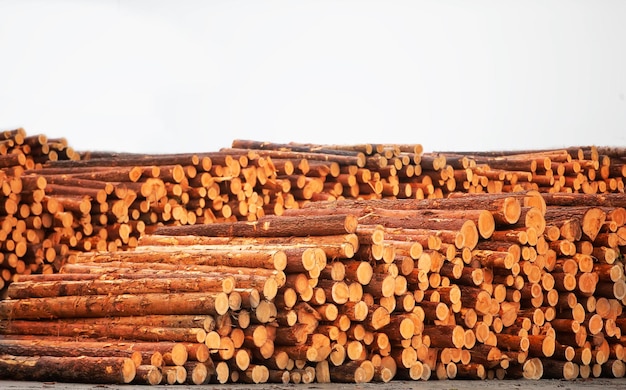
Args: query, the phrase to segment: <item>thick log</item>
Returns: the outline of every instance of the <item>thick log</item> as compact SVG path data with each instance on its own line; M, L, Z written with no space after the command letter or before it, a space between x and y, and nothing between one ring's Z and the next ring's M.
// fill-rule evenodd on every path
M132 381L131 384L148 385L157 385L161 383L163 379L163 376L159 367L158 366L145 364L146 365L138 365L136 368L136 373L135 377Z
M330 372L331 381L341 383L367 383L368 375L366 369L363 367L361 367L361 362L354 361L350 361L332 369Z
M206 363L198 362L188 362L183 365L186 372L186 378L184 382L188 384L198 385L207 384L210 374L208 367Z
M376 224L376 219L395 221L402 218L418 220L424 223L424 228L432 228L432 221L465 220L472 220L476 225L480 234L484 238L489 238L495 229L495 222L492 214L488 210L471 208L465 209L426 208L411 208L409 204L394 203L388 205L381 199L381 207L374 207L370 205L359 208L345 207L347 208L307 208L290 210L285 214L292 215L324 215L330 213L353 214L361 219L361 223L368 224ZM401 227L414 227L414 224L409 224L404 226L399 222L384 226Z
M132 360L128 358L112 357L90 357L86 356L74 357L62 357L44 356L34 357L4 355L0 357L0 372L3 379L41 381L87 383L118 384L130 383L135 378L136 368Z
M422 333L430 338L430 344L432 347L443 348L462 348L465 343L465 331L462 326L456 325L434 326L436 325L426 325Z
M579 365L570 361L562 361L550 359L542 359L543 369L543 374L542 378L551 379L558 379L573 380L577 378L579 374Z
M511 224L516 223L520 215L520 204L518 198L505 194L476 194L471 197L455 196L439 199L404 199L400 200L396 199L378 199L365 201L359 200L347 199L334 202L323 202L311 203L305 206L305 208L318 208L335 209L348 208L352 209L376 207L381 209L404 210L419 210L486 210L490 212L498 224Z
M139 341L135 340L131 341L123 341L107 338L99 338L97 341L89 338L82 338L62 336L40 335L29 335L6 335L0 336L0 340L23 340L36 343L41 342L54 345L56 343L69 344L78 342L82 345L96 348L120 350L128 350L141 353L144 360L150 360L151 364L159 366L163 364L164 357L167 357L168 364L180 365L184 364L187 360L208 361L208 351L201 344L195 343L187 343L171 342L163 340L157 342Z
M81 356L100 357L123 357L131 359L137 365L141 364L142 358L142 354L138 351L132 349L130 345L121 343L116 343L85 340L77 340L67 341L42 337L35 339L13 338L10 336L0 336L0 355L33 356L40 356L77 357Z
M55 335L71 337L85 335L93 338L108 337L130 340L153 341L167 341L203 343L206 337L206 331L201 328L173 328L139 325L141 326L116 324L114 327L107 323L92 323L79 319L65 319L48 321L0 320L0 331L4 334L18 334Z
M381 216L375 214L371 214L362 217L358 222L367 225L381 225L388 228L419 229L425 229L451 231L461 233L463 238L463 242L461 246L454 242L458 248L465 247L472 249L476 246L480 237L475 221L470 220L450 218L444 219L436 219L438 218L427 219L399 217L393 218Z
M220 293L159 293L135 295L129 294L110 296L99 295L20 299L0 301L0 318L13 319L31 319L116 316L131 316L155 314L166 315L194 314L201 315L218 315L225 314L228 310L228 295L220 291Z
M617 193L594 194L574 193L542 193L541 195L548 206L563 206L574 207L578 206L591 207L626 207L626 201L623 196Z
M74 274L79 274L78 281L85 275L96 275L102 279L134 279L148 277L156 278L163 277L191 277L219 275L225 277L232 277L237 280L248 281L255 278L260 279L265 279L272 276L281 277L282 273L272 269L243 267L196 265L191 265L167 263L126 262L114 261L97 263L88 261L79 263L65 263L59 271L71 281ZM30 275L21 277L25 280L46 281L50 278L53 281L59 279L49 275Z
M623 378L626 374L626 365L623 361L616 359L611 359L602 365L602 372L603 376L610 378Z
M348 243L352 245L356 251L359 243L357 234L352 233L348 234L321 236L285 237L233 237L199 236L192 235L186 236L170 236L154 234L144 235L138 241L138 246L168 246L177 245L181 246L198 245L212 245L249 246L259 246L270 247L275 246L279 248L322 247L320 248L339 246Z
M272 269L281 271L285 269L287 261L285 253L279 250L233 250L219 249L213 250L209 247L197 247L183 248L177 247L155 251L119 251L100 253L77 253L68 257L68 263L95 262L106 263L115 261L122 262L155 263L178 264L210 266L218 266L241 267Z
M577 207L564 207L563 208L553 207L549 208L545 215L546 223L559 225L560 222L576 219L579 221L581 229L586 238L593 242L600 231L606 219L606 212L602 209L598 207L583 206Z
M223 289L223 281L211 276L204 277L172 278L162 278L156 279L148 277L140 279L91 280L71 281L31 282L15 282L10 285L7 291L7 297L14 299L51 297L60 296L109 295L158 293L211 291L220 293Z

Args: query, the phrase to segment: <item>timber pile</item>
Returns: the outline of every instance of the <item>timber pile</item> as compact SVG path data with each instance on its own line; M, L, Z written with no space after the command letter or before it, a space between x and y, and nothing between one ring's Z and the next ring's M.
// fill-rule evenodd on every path
M14 275L39 271L44 258L52 263L60 255L67 253L66 247L62 247L61 229L70 223L67 212L60 210L57 202L44 193L45 182L37 177L25 177L23 172L41 169L46 162L67 159L74 160L79 158L78 154L70 147L65 139L49 139L44 135L27 136L23 129L0 132L0 255L0 292Z
M76 153L63 141L28 135L22 129L4 132L0 138L1 282L9 299L0 302L0 372L2 377L31 378L33 365L45 380L112 383L301 382L357 382L441 378L514 378L623 376L626 339L624 260L626 241L624 183L626 165L624 149L587 147L537 151L424 153L420 145L336 145L280 144L235 140L232 147L209 153L152 155L100 152Z
M509 153L424 153L421 145L335 145L279 144L240 140L233 141L232 146L216 152L154 155L104 152L75 153L63 140L49 140L43 135L27 136L23 129L2 132L0 181L6 198L0 204L2 251L0 284L5 285L17 274L58 272L69 252L123 250L135 247L140 237L162 225L188 225L245 220L254 221L266 215L281 215L287 210L300 208L308 203L323 200L401 198L443 198L455 193L504 193L532 190L543 192L623 193L626 168L623 150L595 147Z
M57 349L44 359L41 352L71 339L96 360L105 358L102 351L115 351L114 377L104 378L113 382L156 383L160 381L133 377L132 370L161 373L160 383L166 383L165 374L177 370L182 383L238 383L385 382L394 380L517 378L564 378L623 377L625 373L626 283L624 272L626 201L623 195L547 194L530 191L507 194L459 194L443 199L406 200L392 199L312 202L278 216L263 216L256 222L232 222L160 227L152 234L143 236L133 251L73 253L58 274L22 276L8 287L9 299L0 302L1 369L19 378L34 359L44 373L56 372L57 367L76 367L76 358ZM168 346L183 342L189 357L202 348L209 352L183 363L151 361L160 342ZM122 366L119 358L132 359L129 345L146 345L141 358ZM88 374L84 371L72 374L83 382ZM196 377L189 373L191 368L204 367Z

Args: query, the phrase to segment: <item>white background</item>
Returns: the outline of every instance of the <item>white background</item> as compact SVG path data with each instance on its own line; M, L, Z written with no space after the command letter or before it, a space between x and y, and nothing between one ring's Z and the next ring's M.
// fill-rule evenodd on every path
M278 142L343 143L421 143L426 151L502 150L591 145L626 146L626 1L525 0L339 1L202 1L106 0L62 1L0 0L0 131L23 126L28 133L67 138L73 149L161 153L215 151L239 138Z

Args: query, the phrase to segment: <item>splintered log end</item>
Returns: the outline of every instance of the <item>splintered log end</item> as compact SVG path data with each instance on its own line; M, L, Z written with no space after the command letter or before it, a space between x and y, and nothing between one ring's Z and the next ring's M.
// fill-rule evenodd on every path
M125 383L129 383L135 378L136 374L136 368L135 364L132 359L126 358L125 358L122 365L121 372L122 382Z
M542 213L541 210L535 207L531 207L526 213L524 223L526 228L534 228L538 235L542 235L544 233L546 226L546 222L544 216L545 213Z
M543 375L543 366L541 360L538 358L534 358L526 360L523 365L523 378L531 380L536 380L540 379Z
M512 197L505 198L502 210L503 212L503 218L505 222L511 225L517 223L521 215L521 205L517 198Z
M190 384L199 385L206 383L209 376L209 372L206 365L204 363L194 362L190 364L187 364L186 369L187 377L185 382Z
M348 233L355 233L357 229L358 224L358 220L356 216L352 215L346 215L345 221L344 223L345 231Z
M381 306L370 312L370 315L368 315L369 323L374 330L378 330L382 328L390 323L390 314L388 310Z
M286 269L287 263L287 256L285 252L283 251L277 251L270 257L272 257L272 261L275 269L279 271L283 271Z
M582 222L582 230L585 235L593 242L597 236L600 230L606 219L606 213L601 209L596 207L592 207L584 214Z
M545 215L547 207L546 202L541 193L535 190L531 190L526 193L523 202L523 207L534 207L538 209L543 214L541 215Z
M463 236L463 246L473 250L476 246L480 237L479 236L479 232L475 222L471 220L466 220L463 224L460 230Z
M152 365L138 365L136 368L136 373L135 377L132 382L134 384L140 384L157 385L161 383L163 379L163 376L159 367Z

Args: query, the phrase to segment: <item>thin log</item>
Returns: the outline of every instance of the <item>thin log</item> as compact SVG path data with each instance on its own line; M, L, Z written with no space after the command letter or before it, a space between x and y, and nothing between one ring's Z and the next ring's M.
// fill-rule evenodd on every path
M253 222L217 223L210 224L164 227L156 229L155 234L176 236L181 235L253 237L265 237L318 236L337 235L355 232L357 224L356 217L352 215L327 215L303 218L282 216L278 217L266 217Z

